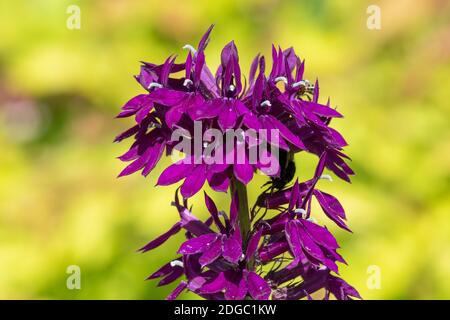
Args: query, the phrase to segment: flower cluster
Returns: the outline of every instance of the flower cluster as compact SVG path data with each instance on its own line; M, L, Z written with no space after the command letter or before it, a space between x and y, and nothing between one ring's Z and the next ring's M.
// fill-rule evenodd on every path
M151 275L149 279L162 278L158 285L166 285L183 278L167 299L174 299L184 290L189 290L207 299L291 299L310 298L315 291L323 290L326 298L332 293L337 299L360 298L358 292L338 276L337 262L346 263L337 252L338 244L327 228L316 223L312 217L311 202L315 197L326 216L343 229L347 230L345 211L336 198L316 188L319 179L332 179L323 170L328 169L341 179L348 181L353 172L346 162L349 158L341 151L347 142L330 124L331 119L343 116L328 103L319 104L319 82L313 84L304 78L304 63L292 48L284 50L272 46L272 70L266 72L265 56L256 55L251 66L248 78L241 76L238 53L234 41L227 44L222 51L220 64L214 76L205 62L205 51L212 29L212 25L201 39L196 49L189 45L184 46L189 50L184 63L177 63L172 55L161 65L143 63L137 80L147 92L133 98L123 106L118 118L134 116L136 125L117 136L115 142L133 137L134 141L130 149L118 158L130 163L118 176L125 176L140 170L145 177L152 171L164 153L171 156L178 148L174 133L181 131L192 148L184 149L185 158L168 166L158 178L158 185L170 185L183 180L173 203L181 219L165 233L143 247L141 251L146 252L159 246L184 228L187 240L180 246L176 257ZM228 213L219 210L213 200L205 193L205 204L210 217L204 222L194 216L187 200L200 191L206 182L215 191L231 193L231 204ZM313 177L308 181L291 183L295 175L294 155L301 152L316 154L319 160ZM208 137L208 130L214 129L225 137L232 130L263 132L257 137L238 133L231 149L215 140L214 148L211 140L205 143L194 140L197 122L201 123L201 137ZM256 170L267 175L269 180L253 207L249 208L246 189ZM253 159L252 149L266 145L262 153L264 157ZM189 151L200 149L200 154Z

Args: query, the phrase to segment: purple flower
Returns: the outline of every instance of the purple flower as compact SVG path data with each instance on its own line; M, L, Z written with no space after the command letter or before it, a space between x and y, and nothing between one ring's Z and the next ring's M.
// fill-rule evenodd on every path
M168 230L142 247L140 251L145 252L156 249L182 230L186 238L172 258L147 278L159 280L158 286L179 283L166 299L175 299L184 291L191 291L206 299L311 299L314 293L322 289L326 300L332 295L337 299L361 298L355 289L339 277L339 264L347 264L338 252L339 246L335 238L325 225L318 224L314 217L322 213L313 211L312 203L317 201L325 216L342 229L350 231L344 209L335 197L317 187L321 180L333 180L326 170L347 182L354 173L347 163L350 159L342 150L348 144L336 129L330 127L331 119L343 117L328 101L321 104L319 81L311 82L304 78L305 64L291 47L285 50L272 46L272 64L270 72L266 72L266 58L258 54L252 62L248 77L242 76L236 44L232 41L223 48L218 68L214 76L206 61L206 49L213 26L211 26L200 40L196 48L186 45L189 50L183 63L176 63L176 56L170 56L161 64L143 63L136 79L146 92L131 99L123 107L117 118L134 117L134 125L116 137L117 142L130 138L134 140L129 149L119 159L129 163L118 176L124 176L139 171L146 177L154 169L164 153L170 157L180 150L185 157L167 166L158 178L157 186L166 186L182 182L176 193L173 205L178 210L179 220ZM230 193L231 198L229 210L220 211L211 197L204 192L205 207L209 217L205 220L197 219L187 201L201 190L207 181L213 191ZM318 159L315 171L308 180L292 182L296 168L294 156L306 152L316 155ZM257 170L270 178L253 206L249 208L247 188ZM176 140L177 134L184 143L180 149L180 141Z

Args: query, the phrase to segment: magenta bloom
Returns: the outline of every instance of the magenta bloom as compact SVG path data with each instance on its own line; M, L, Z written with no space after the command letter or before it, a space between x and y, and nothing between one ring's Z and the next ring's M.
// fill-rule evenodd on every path
M186 289L208 299L311 299L313 294L321 290L323 298L328 299L331 293L337 299L361 298L355 289L339 277L338 263L347 263L338 252L339 245L327 227L318 224L313 217L322 213L312 211L312 201L317 201L326 217L341 228L348 231L344 209L335 197L317 188L320 179L332 180L325 170L348 182L354 173L346 162L350 159L342 152L347 142L330 124L332 118L342 118L341 114L330 106L329 100L324 104L319 102L319 82L311 83L304 78L305 63L296 54L293 48L285 50L272 46L272 66L269 74L266 70L266 59L258 54L254 59L248 77L242 76L237 47L232 40L222 51L219 66L214 76L206 63L205 52L212 29L212 25L200 41L196 49L187 44L188 53L184 62L178 64L171 55L162 65L144 63L136 79L147 92L134 97L123 106L118 118L134 116L135 125L118 136L115 141L134 138L131 148L118 159L129 163L118 176L124 176L139 171L145 176L151 173L163 155L171 156L180 150L180 139L184 142L181 151L184 157L167 166L159 177L156 185L165 186L181 182L173 203L181 218L169 230L140 249L144 252L154 249L182 230L187 237L173 257L148 279L160 279L159 286L179 282L167 299L174 299ZM205 208L210 217L203 222L194 215L188 205L188 199L198 193L206 182L214 191L230 193L231 205L227 212L219 210L211 197L204 193ZM304 152L315 154L319 158L316 170L310 179L302 182L294 179L296 170L295 155ZM269 178L254 206L248 207L247 188L257 170Z

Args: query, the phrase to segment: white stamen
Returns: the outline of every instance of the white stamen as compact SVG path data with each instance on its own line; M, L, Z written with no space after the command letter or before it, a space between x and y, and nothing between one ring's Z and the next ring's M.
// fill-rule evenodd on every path
M261 107L268 106L270 106L268 107L272 106L269 100L267 100L263 101L260 105Z
M243 261L245 258L245 254L242 254L240 258L240 261Z
M309 221L315 223L317 223L317 220L315 218L311 217L307 219Z
M174 260L170 262L170 266L173 267L177 266L182 267L184 267L184 265L182 261L178 260Z
M333 181L332 177L330 175L326 174L323 175L322 176L321 174L320 179L327 180L331 182Z
M296 82L291 86L294 88L301 86L306 87L307 87L308 83L309 84L308 80L302 80L298 82Z
M203 142L203 148L207 148L209 144L207 143L209 142Z
M182 49L189 49L192 53L193 54L197 53L196 52L196 49L191 45L189 44L187 44L183 46Z
M183 86L187 87L188 85L192 85L193 83L194 82L190 79L185 79L183 85Z
M305 210L301 208L298 208L294 210L294 213L299 214L303 215L302 216L302 217L307 213L306 210Z
M230 85L229 88L230 91L234 91L236 89L234 85Z
M278 81L282 81L286 84L288 83L287 78L282 76L281 76L279 77L278 77L274 79L275 83L280 82Z
M164 87L160 84L156 82L151 82L147 88L147 89L151 90L149 89L156 88L160 88Z

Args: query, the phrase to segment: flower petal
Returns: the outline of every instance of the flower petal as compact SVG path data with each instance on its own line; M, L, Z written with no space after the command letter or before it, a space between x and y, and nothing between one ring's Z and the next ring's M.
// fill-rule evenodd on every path
M143 247L138 250L138 251L145 252L152 250L161 245L171 237L179 232L181 228L181 223L177 222L166 232L150 242Z
M187 282L185 281L181 281L179 285L167 296L166 300L175 300L187 286Z
M251 259L257 250L262 234L262 228L261 228L252 235L247 246L246 255L247 259Z
M188 240L181 245L178 251L178 253L183 254L194 254L198 253L203 252L208 249L208 248L212 242L213 243L218 237L218 235L214 233L208 233Z
M247 275L247 281L248 291L254 300L268 300L269 297L271 293L271 291L270 287L264 279L254 272L249 272Z
M225 239L223 243L223 255L224 259L232 263L237 264L242 254L242 249L240 244L236 239L230 238L232 239Z
M199 259L199 262L202 267L207 265L213 262L221 255L222 251L222 240L219 236L214 242L209 245L207 250L203 253Z
M157 184L158 185L166 186L177 182L184 178L192 172L194 165L192 159L185 161L187 159L183 159L173 164L164 170L159 177Z
M307 220L302 219L301 222L303 226L308 233L315 242L331 250L335 250L335 249L339 248L339 246L335 238L334 237L327 229Z
M183 196L183 197L188 198L192 196L198 192L203 186L206 180L206 169L205 165L197 165L192 171L190 175L186 177L185 181L181 187L180 191Z

